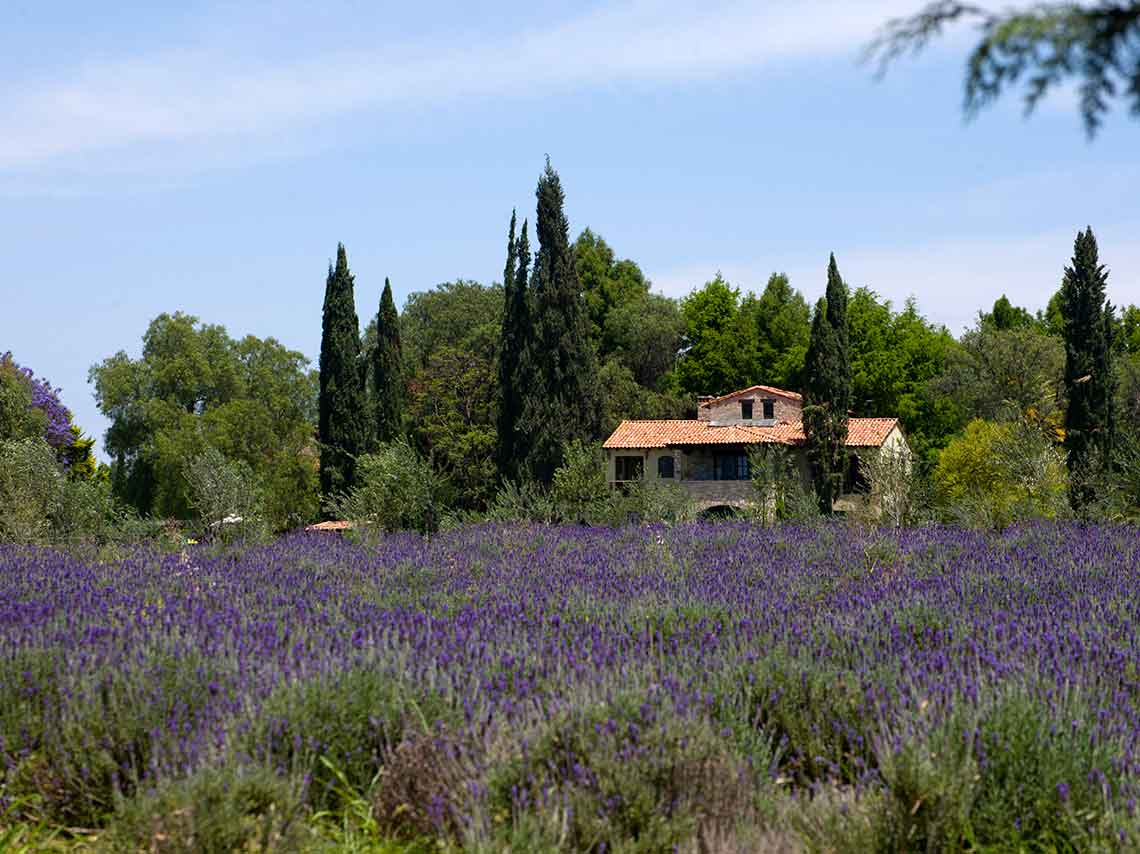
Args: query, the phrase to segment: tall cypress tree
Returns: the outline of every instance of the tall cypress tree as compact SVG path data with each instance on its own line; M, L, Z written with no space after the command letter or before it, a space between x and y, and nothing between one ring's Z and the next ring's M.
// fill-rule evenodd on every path
M849 333L847 317L847 293L833 254L829 260L827 295L816 304L805 363L805 377L803 421L808 459L811 466L814 487L821 512L831 514L834 501L840 494L847 461L846 446L848 412L852 395L852 382L849 351Z
M386 277L377 315L377 343L372 355L372 368L375 439L381 443L393 441L401 435L404 397L404 380L398 316L389 281Z
M601 415L600 394L596 357L589 336L589 324L564 211L564 196L560 181L548 160L536 190L537 203L536 228L539 244L531 285L533 318L533 349L528 360L534 379L525 387L520 424L528 472L540 482L549 483L561 462L563 445L572 439L593 440L599 431Z
M356 456L363 450L367 433L364 406L364 397L358 362L360 346L358 321L354 300L354 278L349 270L344 244L338 244L336 266L329 266L323 309L321 349L319 367L319 394L320 482L322 494L329 496L347 489L353 482Z
M834 409L841 417L842 422L841 431L845 439L847 430L847 414L851 408L853 391L848 314L847 310L848 296L847 288L840 274L833 252L829 259L826 290L827 320L836 334L838 369L836 384L832 390Z
M498 405L496 457L500 474L505 480L518 477L520 463L526 455L517 429L521 415L524 386L529 376L526 360L529 351L530 321L528 280L530 255L526 220L516 240L516 213L512 211L503 281L504 287L504 308L498 358Z
M1066 358L1064 379L1067 399L1065 419L1065 445L1070 476L1070 503L1079 513L1096 499L1098 477L1110 471L1115 424L1114 406L1116 383L1113 360L1114 309L1106 299L1107 270L1099 262L1097 241L1089 226L1076 237L1071 266L1065 268L1060 297Z

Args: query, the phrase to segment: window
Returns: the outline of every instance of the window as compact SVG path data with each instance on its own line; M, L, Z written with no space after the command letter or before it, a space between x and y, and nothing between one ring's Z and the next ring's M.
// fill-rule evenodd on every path
M774 412L774 405L775 401L771 399L765 399L763 402L763 418L766 420L774 420L775 417Z
M741 418L744 420L751 420L753 417L753 401L741 401L740 405L741 407Z
M750 480L750 474L748 456L741 454L722 455L716 458L715 470L716 480L729 481Z
M615 459L615 475L617 481L625 481L640 480L642 477L644 461L642 457L638 456L617 456Z
M658 477L664 479L670 479L674 478L675 461L673 456L662 456L658 458Z

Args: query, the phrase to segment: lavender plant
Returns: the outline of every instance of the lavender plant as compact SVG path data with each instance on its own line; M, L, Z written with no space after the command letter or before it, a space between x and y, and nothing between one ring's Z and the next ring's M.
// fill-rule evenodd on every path
M311 822L351 810L354 824L393 839L483 850L696 850L711 843L746 850L754 839L776 840L791 850L1129 849L1140 844L1136 807L1140 716L1140 602L1135 595L1140 543L1134 527L1028 523L1000 533L937 527L891 529L690 523L621 528L488 524L433 535L390 534L366 545L303 533L238 553L195 547L171 554L140 546L107 563L49 549L0 546L0 797L53 826L110 827L106 839L137 839L151 803L273 832L278 851L306 838L279 810L306 810ZM211 823L211 839L247 838ZM247 800L218 805L227 785ZM373 821L359 821L361 803L371 804Z

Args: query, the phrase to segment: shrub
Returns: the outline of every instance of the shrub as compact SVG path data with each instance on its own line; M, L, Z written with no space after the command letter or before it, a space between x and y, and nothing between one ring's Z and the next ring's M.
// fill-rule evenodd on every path
M1067 474L1062 452L1031 422L1003 423L987 422L979 419L970 422L962 435L952 440L940 454L933 476L940 491L945 513L952 521L982 527L1003 528L1015 521L1036 518L1059 518L1067 512Z
M558 515L564 522L595 524L607 516L610 509L610 490L606 479L604 459L599 445L574 440L565 445L563 452L563 464L554 473L551 496Z
M885 736L876 746L878 766L887 797L883 805L880 848L892 850L958 850L965 847L998 848L1005 850L1079 850L1113 848L1120 842L1121 820L1129 821L1127 802L1133 785L1119 758L1119 746L1095 736L1095 710L1071 696L1051 709L1025 690L1002 691L978 707L959 706L941 723L917 717L901 741Z
M409 529L425 532L436 531L443 513L442 499L445 483L428 461L406 442L402 440L381 445L377 452L359 457L356 466L356 485L343 495L334 497L328 505L333 514L352 521L363 527L389 531Z
M931 521L933 513L933 499L927 478L923 477L909 453L892 448L883 448L876 452L869 453L863 458L871 488L868 511L874 522L891 527L899 527Z
M677 484L650 480L644 480L629 484L621 492L613 490L608 503L608 522L617 526L631 522L670 524L692 520L696 515L696 505L684 488Z
M298 786L264 768L224 766L202 770L186 778L163 781L155 788L126 801L100 839L100 850L123 853L145 851L161 854L228 854L239 851L262 852L300 852L312 850L314 840L305 822L306 814Z
M433 731L411 730L395 748L386 752L372 794L373 812L378 829L383 833L406 839L430 837L459 840L468 828L472 800L479 776L476 759L468 745L441 726Z
M102 480L77 480L67 479L64 483L57 506L52 518L52 539L59 543L75 543L86 542L105 543L121 537L124 527L124 515L113 498L109 482Z
M0 541L21 543L35 543L51 539L51 516L56 512L65 486L65 478L56 461L55 453L46 442L38 438L28 438L19 440L0 442Z
M706 716L682 714L653 697L626 695L592 707L578 707L549 722L514 761L496 769L490 784L490 810L500 823L499 835L523 828L534 843L566 850L595 850L668 851L708 828L732 827L752 811L757 780L754 770L742 761ZM512 825L501 827L507 816Z
M119 538L125 516L112 497L109 483L99 479L79 479L67 476L52 447L39 438L0 442L0 542L73 544L82 543L105 543Z
M210 712L212 692L203 690L203 685L226 683L215 660L179 651L153 651L132 668L107 668L87 673L73 683L61 666L53 671L51 659L32 661L48 677L46 702L57 691L70 703L37 703L35 725L4 746L16 763L8 772L6 782L13 794L35 796L45 815L55 821L86 827L97 826L123 795L129 796L146 777L180 762L194 732ZM28 688L10 679L5 691Z
M254 724L244 738L244 750L259 760L269 763L278 773L302 775L310 779L308 798L315 807L334 808L340 803L339 779L358 792L366 792L388 753L396 748L408 731L428 729L437 721L450 719L452 710L436 695L416 695L398 678L364 664L344 671L277 687L263 705Z
M751 481L756 493L756 499L751 508L751 515L763 524L771 524L777 522L805 522L820 518L818 502L799 469L795 457L783 446L770 445L753 448L749 454Z
M531 521L541 523L553 523L559 519L555 503L550 494L534 481L524 481L520 483L506 481L495 495L486 513L486 520L500 522Z
M188 488L188 502L199 518L201 536L228 541L256 536L264 527L264 518L261 509L261 498L256 486L252 470L244 462L229 460L216 448L208 446L206 450L190 458L183 472Z

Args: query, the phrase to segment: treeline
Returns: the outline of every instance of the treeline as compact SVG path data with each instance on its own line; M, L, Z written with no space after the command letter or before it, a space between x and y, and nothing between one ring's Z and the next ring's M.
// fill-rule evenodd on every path
M1113 309L1104 296L1106 278L1091 231L1083 232L1048 308L1035 314L999 296L959 338L924 317L913 299L897 307L867 287L846 284L833 257L827 271L826 294L813 306L784 274L774 273L759 291L745 291L718 275L678 301L655 293L637 262L619 257L603 238L587 228L571 243L561 182L549 163L538 182L534 220L509 217L502 284L458 280L410 295L398 313L388 281L372 299L357 289L343 245L326 273L319 366L271 338L232 338L224 328L181 313L159 315L146 330L138 359L120 351L90 369L97 403L112 423L103 440L112 463L96 472L89 439L60 437L60 402L46 403L44 384L9 358L0 364L0 437L10 458L13 440L43 439L66 482L91 481L114 502L112 517L195 519L216 529L252 519L276 531L382 503L402 525L433 528L445 514L501 514L544 505L570 447L580 454L625 419L695 417L696 397L762 383L803 391L819 505L826 508L842 468L846 416L898 416L915 455L911 488L931 518L998 524L1028 515L1056 516L1072 511L1134 517L1140 504L1140 308ZM356 300L370 307L362 332ZM561 488L582 498L568 473Z

